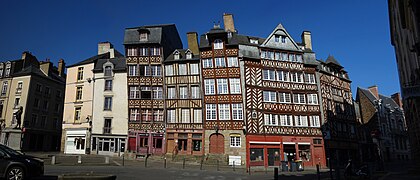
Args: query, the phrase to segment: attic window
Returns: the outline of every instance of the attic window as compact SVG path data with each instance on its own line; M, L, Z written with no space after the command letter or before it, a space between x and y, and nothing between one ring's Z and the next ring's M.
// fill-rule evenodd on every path
M258 44L258 40L256 39L250 39L250 43L254 44Z
M214 42L214 49L223 49L223 41L219 39L216 39Z
M110 66L105 66L104 72L104 76L112 76L112 67Z
M140 41L147 41L148 39L148 33L147 32L143 32L141 33L140 34Z
M286 43L286 36L281 36L281 41L282 43Z
M192 59L192 53L191 52L187 52L186 57L186 59Z
M178 60L180 57L179 52L175 52L174 57L175 60Z
M280 42L280 36L279 35L275 35L275 42Z

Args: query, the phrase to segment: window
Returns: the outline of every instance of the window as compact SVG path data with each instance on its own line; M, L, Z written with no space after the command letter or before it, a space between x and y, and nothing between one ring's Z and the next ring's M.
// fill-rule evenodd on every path
M206 104L206 120L216 120L217 114L216 108L216 104Z
M83 70L84 68L83 67L79 67L78 69L77 78L78 81L83 80Z
M23 86L23 82L18 82L17 86L16 93L21 93Z
M223 49L223 41L219 39L216 39L214 42L214 49Z
M261 56L259 56L263 59L265 59L267 56L267 51L261 50Z
M168 87L167 92L167 98L170 99L176 99L176 93L175 92L176 88L174 87Z
M294 62L296 62L295 55L296 54L293 54L289 53L289 61Z
M151 67L151 75L154 76L162 76L161 70L161 66L159 65L155 66L151 66L150 69Z
M104 102L104 110L111 110L112 108L112 97L105 97Z
M31 124L32 126L36 126L37 120L37 115L36 114L32 114L31 120Z
M161 87L154 87L152 88L153 92L153 99L163 99L163 88Z
M281 58L280 52L275 52L275 60L280 60Z
M310 124L311 127L320 127L320 121L319 116L309 116Z
M1 65L0 70L0 77L4 76L3 75L3 65Z
M225 58L223 57L217 57L219 58L215 58L215 67L226 67Z
M56 92L56 97L60 98L61 96L61 92L62 91L58 90Z
M275 42L280 42L280 35L275 35Z
M104 121L103 134L110 134L111 132L111 127L112 119L108 118L105 118Z
M36 92L37 92L41 93L42 87L42 85L40 84L36 84Z
M163 110L161 109L155 109L153 112L153 119L155 122L159 122L163 121Z
M190 64L190 74L193 75L198 75L199 73L199 71L198 64L194 63L195 64Z
M218 94L228 94L228 84L227 79L217 79Z
M75 109L74 120L76 121L80 121L81 117L81 107L76 107Z
M149 139L147 135L141 135L140 138L139 147L144 147L142 148L147 147L148 147L148 139Z
M181 109L181 123L190 123L190 113L189 109Z
M288 61L288 57L287 53L283 53L285 52L281 53L281 59L284 61Z
M274 60L274 52L270 51L267 51L267 57L265 58L272 60Z
M218 104L219 112L219 120L230 120L230 104Z
M186 64L179 64L178 67L179 68L178 71L178 75L187 75L187 68Z
M46 86L45 88L44 86L44 94L45 96L49 96L50 94L50 88Z
M322 139L313 139L313 144L322 144Z
M293 94L293 103L300 104L305 104L305 94Z
M258 44L258 40L256 39L250 39L250 43L254 44Z
M0 119L2 117L4 105L4 100L0 100Z
M240 79L238 78L231 78L229 79L230 87L231 94L240 94L241 92L241 88Z
M130 109L130 121L140 121L140 113L139 109Z
M137 56L138 52L137 53L137 48L131 47L132 48L127 48L127 56Z
M153 116L152 115L152 111L148 109L143 109L142 112L142 121L148 122L152 121Z
M129 69L128 76L138 76L138 69L137 65L128 65L128 71Z
M230 147L241 147L241 139L239 134L233 134L235 135L230 135Z
M139 87L135 86L130 86L129 89L130 89L129 96L130 99L138 99L140 98L140 94Z
M227 57L228 65L228 67L239 67L238 60L238 58L236 57Z
M147 65L142 65L140 66L139 67L139 72L141 76L151 76L151 68Z
M290 93L279 93L279 102L282 103L291 103L291 97Z
M14 107L15 108L17 108L18 107L20 102L20 98L15 98Z
M263 72L263 80L274 80L272 81L276 80L276 75L275 77L276 72L273 70L265 70L261 71Z
M212 68L213 67L213 63L212 59L204 59L202 60L203 68Z
M295 73L291 73L291 82L302 83L303 83L303 75L302 73L294 72Z
M140 54L138 55L143 56L148 56L148 48L142 47L138 50L141 50L139 52Z
M159 56L160 54L160 48L158 47L152 47L154 48L150 48L151 54L151 56Z
M309 104L314 104L314 105L318 104L318 101L317 94L309 94L307 95L308 97L308 101L307 99L308 103Z
M277 115L271 114L264 114L264 119L265 125L272 126L277 126L278 124L278 119Z
M166 65L165 68L165 75L168 76L173 76L173 74L174 76L173 65Z
M7 64L6 66L5 77L8 77L10 74L11 68L11 64Z
M295 126L302 127L307 127L308 125L307 116L295 116Z
M7 92L8 87L8 83L9 82L5 81L3 83L1 94L3 96L5 96Z
M191 99L196 99L200 98L200 90L199 86L191 86Z
M196 123L202 123L202 110L200 109L194 109L193 112L193 122Z
M80 86L76 88L76 100L81 100L82 98L82 92L83 88L84 87Z
M39 107L39 100L40 99L36 98L34 100L34 107L37 108Z
M215 94L215 80L213 79L206 79L204 80L205 88L205 94L207 95L211 95Z
M299 62L303 62L303 60L302 55L298 54L297 56L296 54L296 61Z
M243 118L243 113L242 104L232 104L232 112L233 120L242 120Z
M279 115L280 123L281 126L293 126L293 122L292 122L293 120L292 115Z
M41 107L45 110L48 110L49 102L46 100L44 100L43 107Z
M104 72L104 76L112 76L112 67L110 66L106 66Z
M105 86L104 90L107 91L112 91L112 80L105 80Z
M276 97L276 92L270 91L263 91L263 101L266 102L277 102Z
M277 71L277 80L279 81L288 82L289 80L289 72L285 71Z
M176 117L175 110L173 109L169 109L171 110L167 110L167 122L170 123L175 123L176 121Z
M179 88L179 98L182 99L188 99L188 87L186 86L182 86L180 87Z
M315 79L315 75L313 74L305 74L305 83L311 84L315 84L316 83Z
M192 59L192 54L189 50L186 54L186 59Z
M139 39L141 40L139 41L147 41L148 39L148 33L146 32L142 32L144 33L140 33Z
M281 36L281 41L282 43L286 43L286 36Z
M143 99L151 99L152 97L152 89L151 87L143 86L144 87L140 87L141 92L140 94L140 98Z

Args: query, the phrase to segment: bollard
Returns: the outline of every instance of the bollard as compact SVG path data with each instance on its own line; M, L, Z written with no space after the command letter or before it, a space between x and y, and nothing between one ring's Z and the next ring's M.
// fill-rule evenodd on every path
M219 160L217 160L217 171L219 171Z
M55 165L56 161L56 158L53 154L51 161L51 165Z
M82 162L81 156L79 154L78 159L78 164L81 164Z
M330 171L329 169L330 173L330 178L333 179L333 175L331 162L331 158L327 158L327 159L329 163L329 167Z
M165 156L164 161L164 168L167 168L167 160Z
M233 171L235 171L235 161L233 161Z
M320 167L318 163L316 166L317 171L317 175L318 179L319 180L321 179L320 172Z
M146 156L145 161L145 167L147 167L147 162L148 156Z
M203 159L201 159L200 166L200 170L203 170Z
M278 180L279 178L279 171L277 170L279 170L276 166L274 169L274 180Z
M251 174L251 167L250 165L248 169L249 169L248 172L250 176Z
M109 164L109 157L105 157L105 164Z
M183 169L185 169L185 156L183 159Z
M125 153L124 155L123 153L122 166L124 166Z

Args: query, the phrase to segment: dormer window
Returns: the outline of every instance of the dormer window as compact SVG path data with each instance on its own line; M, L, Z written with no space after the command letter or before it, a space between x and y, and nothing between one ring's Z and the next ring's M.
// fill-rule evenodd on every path
M258 40L256 39L250 39L250 43L254 44L258 44Z
M104 71L104 76L112 76L112 67L110 66L105 66Z
M140 33L140 41L148 41L148 33L147 32L144 32Z
M7 64L6 67L5 75L7 78L10 74L11 68L11 64Z
M180 55L178 51L177 50L174 54L174 59L176 60L180 59Z
M223 41L219 39L216 39L214 42L214 49L223 49Z
M282 43L286 43L286 36L281 36L281 41Z
M186 54L186 59L192 59L192 53L189 51L187 51Z

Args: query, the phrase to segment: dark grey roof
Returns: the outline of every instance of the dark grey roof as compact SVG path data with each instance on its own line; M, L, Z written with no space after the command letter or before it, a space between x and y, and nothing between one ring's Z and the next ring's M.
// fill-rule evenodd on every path
M341 67L342 67L340 63L334 58L334 56L329 55L325 62L325 63L329 64L333 64L338 66Z
M93 63L99 59L109 59L110 55L110 53L108 52L103 54L93 56L87 59L71 65L70 65L65 68L68 68L76 66L83 65L91 63Z
M164 61L164 63L176 62L193 61L199 61L199 55L195 54L193 54L191 59L186 59L186 51L189 49L177 49L167 57ZM179 53L179 57L180 55L179 59L174 59L174 54L177 50Z
M257 37L253 36L243 35L235 33L232 33L232 36L227 39L228 40L227 45L239 45L239 44L243 45L258 46L262 44L265 40L265 38ZM206 34L204 34L200 36L200 48L210 47L211 45L211 44L206 37ZM258 40L258 44L251 43L250 40L250 39L254 39ZM221 33L228 33L224 30L219 30L216 32ZM210 30L209 34L211 32Z
M379 93L379 98L382 99L382 103L386 105L387 104L388 104L393 108L400 108L396 102L390 97L380 94Z
M358 92L360 92L367 96L369 100L370 100L373 104L375 100L376 102L377 98L371 93L372 92L367 89L362 88L358 87Z
M17 72L13 74L13 77L16 77L30 75L36 75L41 77L46 78L64 83L65 82L65 78L61 77L54 73L49 73L49 76L48 76L42 72L39 68L34 65L31 65L26 67L20 71Z
M111 62L114 66L113 71L125 71L126 69L126 61L124 57L117 57L119 58L105 59L99 59L96 61L95 66L93 70L93 72L102 72L103 70L103 65L108 62Z

